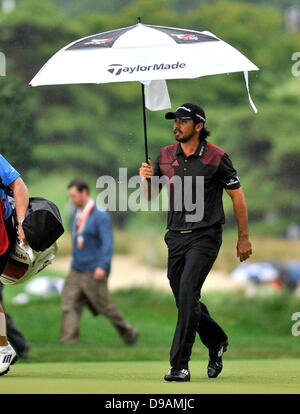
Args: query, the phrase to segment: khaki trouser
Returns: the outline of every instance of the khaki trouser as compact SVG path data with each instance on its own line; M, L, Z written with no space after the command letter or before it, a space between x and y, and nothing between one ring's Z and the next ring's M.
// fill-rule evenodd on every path
M74 344L78 342L79 338L79 333L80 319L85 305L89 308L94 316L101 314L109 319L123 339L128 338L132 332L133 327L126 322L120 312L116 305L109 302L107 282L107 278L100 280L95 280L92 272L87 271L83 272L72 269L66 279L62 294L62 312L61 343L66 344Z

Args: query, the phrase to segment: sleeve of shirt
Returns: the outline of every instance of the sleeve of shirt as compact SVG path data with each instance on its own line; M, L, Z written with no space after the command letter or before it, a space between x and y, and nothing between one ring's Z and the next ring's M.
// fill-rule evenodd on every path
M8 186L17 179L20 175L9 163L0 153L0 174L2 181L2 183L6 186Z
M97 230L100 241L100 247L98 257L98 259L95 264L95 268L100 267L104 268L109 275L110 269L113 250L113 235L109 213L103 210L100 214L97 215Z
M231 190L240 188L240 182L236 171L233 166L232 162L229 157L227 153L224 153L219 166L217 174L218 175L218 179L224 189L226 189Z

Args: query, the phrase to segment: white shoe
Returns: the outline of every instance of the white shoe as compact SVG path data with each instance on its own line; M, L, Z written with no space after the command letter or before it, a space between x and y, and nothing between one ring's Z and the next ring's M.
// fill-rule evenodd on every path
M9 370L10 365L12 365L16 362L17 358L16 352L15 351L10 344L7 346L0 346L0 376L5 375Z

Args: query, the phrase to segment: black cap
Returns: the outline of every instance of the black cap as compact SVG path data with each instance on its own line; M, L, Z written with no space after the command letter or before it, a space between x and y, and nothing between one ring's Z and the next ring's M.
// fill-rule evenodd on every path
M206 119L204 111L200 106L190 103L186 103L177 108L175 112L169 112L165 114L165 118L168 119L173 119L177 118L186 119L192 119L196 123L202 122L205 123Z

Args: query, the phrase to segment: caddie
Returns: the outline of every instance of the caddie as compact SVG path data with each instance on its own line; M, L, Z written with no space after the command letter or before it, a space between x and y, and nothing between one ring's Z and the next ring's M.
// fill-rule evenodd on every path
M17 238L25 243L26 241L22 225L29 202L28 191L26 186L20 175L0 153L0 242L0 276L5 267L10 253L14 246ZM5 314L0 304L0 376L5 374L9 371L9 367L16 361L17 357L16 352L8 342L7 339ZM15 210L16 215L13 215L13 206L9 194L10 190L14 200ZM18 221L15 224L14 220Z

